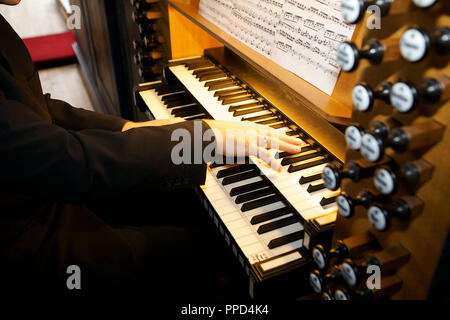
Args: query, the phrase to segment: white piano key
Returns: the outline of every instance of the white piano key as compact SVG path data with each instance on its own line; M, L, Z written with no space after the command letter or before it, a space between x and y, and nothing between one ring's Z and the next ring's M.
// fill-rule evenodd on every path
M286 264L300 259L302 258L301 254L298 252L293 252L293 253L274 259L267 262L261 263L260 265L263 271L268 271Z
M199 82L189 71L184 65L177 65L179 66L168 67L178 79L185 87L200 103L211 115L215 119L235 121L239 121L232 118L232 116L222 104L212 95L208 92L203 83Z
M241 238L251 234L254 235L256 234L255 230L251 227L247 225L247 226L236 229L230 230L230 232L236 240L237 241ZM228 228L228 225L227 226Z
M241 249L246 256L247 257L249 257L262 251L266 249L264 247L261 243L257 242L259 243L253 243L253 244L242 247Z
M235 221L227 223L227 225L228 229L232 232L234 230L235 230L248 226L248 224L245 220L241 219Z
M284 203L280 202L276 202L262 207L256 208L242 213L246 216L251 216L268 212L285 207L287 206ZM242 206L243 205L239 205L239 210Z
M142 91L139 93L146 105L149 106L150 111L156 119L168 119L172 118L171 114L168 111L168 110L163 104L159 96L157 96L156 91L152 89L150 90Z
M297 250L302 247L303 243L303 240L297 240L295 241L276 248L270 250L270 254L274 256L276 256L295 250Z
M256 235L252 233L252 234L242 237L241 236L238 240L239 245L242 247L244 247L258 242L259 240L259 239Z
M337 205L333 205L325 209L320 206L317 206L309 209L302 212L302 216L306 219L311 219L319 217L330 214L336 212L337 212Z
M228 228L228 223L238 220L242 220L243 218L241 214L238 210L234 210L236 211L232 211L226 214L220 215L222 220L227 226Z

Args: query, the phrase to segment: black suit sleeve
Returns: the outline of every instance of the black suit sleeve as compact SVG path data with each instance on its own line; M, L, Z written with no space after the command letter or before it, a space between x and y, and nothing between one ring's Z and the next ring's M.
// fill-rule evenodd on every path
M206 172L206 164L187 164L175 165L171 160L172 148L180 142L170 140L174 129L183 129L194 137L195 126L193 121L168 126L133 129L123 133L104 130L92 129L77 131L66 130L56 125L46 123L25 105L11 100L0 100L0 188L13 192L71 202L83 202L118 195L124 192L146 192L155 189L161 190L200 185L204 183ZM202 131L209 129L204 122L196 122L202 124ZM202 150L209 141L201 144ZM194 138L189 144L194 147Z
M122 127L126 123L125 119L111 115L107 115L79 108L76 108L63 101L55 99L51 99L50 94L45 95L49 112L55 124L69 130L97 129L113 131L121 131Z

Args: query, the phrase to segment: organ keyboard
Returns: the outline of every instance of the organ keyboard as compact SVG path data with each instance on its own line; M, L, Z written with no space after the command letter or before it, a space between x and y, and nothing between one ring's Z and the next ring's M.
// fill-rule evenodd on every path
M200 15L197 0L160 1L162 10L169 20L171 60L165 65L162 80L139 85L136 95L137 106L151 118L164 119L179 117L189 120L208 118L233 121L250 121L266 125L301 139L303 143L300 154L288 154L274 150L283 169L275 172L253 157L234 165L209 164L205 186L198 187L198 194L212 220L249 278L249 292L252 297L299 297L312 292L308 284L325 299L401 298L425 298L438 274L442 279L449 262L439 255L448 243L448 219L437 200L445 197L448 164L443 163L448 149L448 134L443 125L448 119L448 43L448 16L444 15L448 4L443 1L396 1L396 6L383 13L383 30L364 30L363 24L371 18L353 3L375 4L374 1L343 1L342 11L359 9L353 20L363 20L350 42L357 48L368 39L374 39L393 52L392 59L375 59L376 65L364 60L339 75L335 89L331 95L326 94L234 38ZM384 271L381 280L387 287L375 290L369 289L363 282L363 275L354 282L345 281L348 269L342 259L356 259L364 265L387 265L368 258L378 255L389 259L390 248L404 248L405 255L411 260ZM411 42L409 36L417 26L410 26L411 21L420 22L427 30L439 30L426 36L431 40L427 51ZM350 243L354 236L368 231L370 246L361 245L362 250L352 250L350 245L342 252L323 260L327 253L339 250L331 244ZM380 168L391 168L397 175L402 173L402 183L394 176L391 191L384 185L389 177L380 175ZM413 85L426 78L428 83L408 100L407 93L417 91ZM440 108L422 107L423 97ZM418 274L425 275L426 286L421 286ZM403 177L403 169L407 164L409 168L408 178ZM341 62L346 63L350 55L344 52ZM423 165L424 174L411 163ZM433 124L437 127L436 134L430 134ZM426 246L427 240L435 246L436 250ZM374 146L382 150L374 156ZM434 190L430 183L441 187ZM384 1L389 8L392 1ZM393 148L400 142L402 148Z
M222 66L218 66L208 58L194 58L170 62L166 69L164 80L142 85L138 93L138 100L155 119L169 119L175 117L181 117L187 120L207 118L236 121L252 121L303 139L302 151L298 154L276 153L283 170L277 173L251 156L245 164L223 165L212 163L208 168L206 182L199 190L205 206L226 241L252 280L250 288L251 295L255 295L253 283L287 270L300 269L306 270L311 260L303 253L302 244L304 236L303 221L328 216L332 220L336 218L337 207L333 197L338 195L338 191L331 191L326 188L321 176L324 165L336 158L311 138L250 87Z

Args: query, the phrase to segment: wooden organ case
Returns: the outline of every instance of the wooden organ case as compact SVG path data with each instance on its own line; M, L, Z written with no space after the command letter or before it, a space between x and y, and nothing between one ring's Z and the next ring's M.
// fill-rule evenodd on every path
M450 218L446 211L445 198L449 192L447 159L449 134L445 127L449 115L448 106L448 84L437 103L422 105L422 92L413 93L418 102L409 113L394 111L384 91L374 89L367 95L376 102L363 112L352 106L352 96L358 96L353 87L359 82L366 88L375 88L383 81L389 81L393 84L402 81L410 85L419 85L424 78L440 79L434 88L444 88L441 82L449 81L448 53L436 54L432 32L437 28L449 26L448 7L440 1L430 9L421 9L409 0L383 1L390 3L392 11L382 7L381 30L370 30L366 26L371 17L362 15L372 2L359 0L347 1L349 6L361 6L362 13L353 36L353 53L370 39L397 39L410 27L420 26L430 34L426 58L415 64L402 59L396 50L384 55L385 60L375 65L365 60L371 53L359 53L360 62L353 72L340 72L334 91L330 96L233 37L199 14L199 0L160 0L159 5L168 23L170 44L164 44L173 59L167 62L162 81L143 83L136 90L136 105L153 118L192 115L190 119L206 117L229 120L239 114L239 120L245 120L246 111L232 105L228 111L235 111L229 115L214 108L191 81L182 77L184 73L194 74L208 88L221 89L222 81L231 83L247 95L256 100L257 116L264 120L268 109L280 122L275 125L287 127L289 132L298 136L305 141L305 152L314 153L314 158L306 154L299 156L320 166L320 172L312 171L295 177L293 184L300 184L307 200L315 200L314 205L304 206L295 200L295 194L285 192L271 175L252 162L245 165L249 167L227 167L220 173L212 165L209 172L214 187L199 187L199 195L218 229L248 276L250 297L280 297L280 291L273 288L283 288L286 298L342 298L361 299L377 297L400 299L420 299L428 297L432 284L448 264L442 254L445 250ZM276 208L268 213L286 210L293 215L286 218L298 222L302 227L288 236L296 235L290 240L300 245L278 254L265 253L253 255L247 254L214 202L238 201L221 195L220 190L231 191L219 186L231 174L253 174L253 169L262 174L262 181L256 180L250 184L275 187L274 195L268 197L279 197L286 207ZM393 152L389 144L386 153L390 160L378 160L377 165L390 165L396 174L403 163L421 160L430 167L427 181L410 188L400 177L394 195L384 196L374 189L372 177L376 167L346 144L347 127L351 125L355 133L369 133L374 117L387 126L387 131L433 119L438 124L433 145L399 153ZM367 218L367 208L357 206L350 219L338 215L341 208L336 202L342 189L353 206L365 201L355 199L363 189L368 191L369 202L392 205L378 210L394 216L393 201L408 196L402 207L414 206L412 217L400 219L393 216L386 231L376 231ZM343 179L342 188L325 189L331 176L321 171L330 166L333 172L344 177L347 163L352 160L362 161L365 166L374 167L370 175L356 183ZM384 271L382 262L382 286L386 284L391 290L369 290L364 287L362 270L375 260L385 262L389 267ZM196 116L189 110L169 111L177 102L176 96L160 98L169 92L181 96L195 106ZM427 140L427 129L411 127L404 139L422 130ZM289 167L285 172L295 172L295 159L282 159ZM336 243L348 243L345 253L337 254ZM348 285L352 275L358 278L354 285ZM230 190L239 195L244 186ZM269 248L279 238L266 243ZM215 82L218 74L226 79ZM319 295L313 294L309 282ZM383 48L390 47L381 40ZM204 72L211 67L212 73ZM233 90L232 102L236 96ZM149 2L144 0L131 3Z

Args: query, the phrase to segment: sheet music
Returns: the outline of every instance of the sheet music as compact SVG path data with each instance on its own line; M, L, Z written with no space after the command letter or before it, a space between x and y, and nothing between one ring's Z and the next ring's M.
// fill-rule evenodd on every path
M340 13L340 0L201 0L199 13L204 17L247 45L310 83L331 96L334 89L340 70L336 61L337 47L340 42L351 39L355 26L344 23Z

